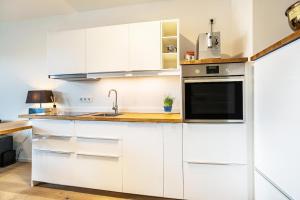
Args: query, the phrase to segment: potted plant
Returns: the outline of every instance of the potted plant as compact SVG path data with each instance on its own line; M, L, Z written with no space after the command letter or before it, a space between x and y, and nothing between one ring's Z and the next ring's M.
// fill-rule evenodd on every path
M174 100L174 98L169 96L166 96L164 99L164 111L167 112L171 112L172 111L172 107Z

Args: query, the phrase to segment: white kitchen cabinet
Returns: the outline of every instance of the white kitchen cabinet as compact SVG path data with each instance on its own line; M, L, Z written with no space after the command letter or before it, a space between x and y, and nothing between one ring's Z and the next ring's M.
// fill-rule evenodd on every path
M76 186L81 187L104 190L119 192L122 192L122 158L121 156L105 154L98 153L84 152L78 152L76 159L76 170L75 168L76 173L75 177L76 181L75 182Z
M228 123L224 124L183 124L183 149L184 153L183 157L184 161L188 162L192 161L208 163L226 163L247 164L247 133L246 124L231 124Z
M77 168L77 186L111 191L122 192L122 167L123 163L122 152L122 131L126 130L127 124L125 123L104 122L82 121L75 121L76 149L77 156L76 160ZM83 177L81 171L85 171L84 176Z
M36 181L56 184L74 186L76 174L74 170L76 168L74 154L70 151L64 151L52 149L53 150L38 150L34 149L32 153L32 181Z
M123 192L128 193L147 195L163 197L163 140L162 129L159 124L149 123L133 123L129 125L127 130L122 130L124 134L123 149L124 162L123 167Z
M117 158L122 157L122 143L123 137L122 130L126 130L127 126L127 123L104 122L82 121L75 121L76 147L78 155L79 154L92 155L100 157Z
M299 90L300 80L298 75L300 72L299 64L300 65L299 59L294 59L299 56L300 46L300 40L296 40L290 44L283 47L255 61L254 66L254 123L255 167L263 173L283 190L287 194L293 199L300 199L300 161L299 163L300 148L299 144L300 138L299 130L300 96Z
M129 25L125 24L124 25L120 25L100 27L87 29L87 53L86 51L87 59L87 69L88 73L99 72L103 72L124 71L128 70L128 63L129 57L128 59L129 43Z
M179 199L183 199L182 132L182 124L162 123L137 123L115 122L83 121L53 120L32 120L34 136L33 145L33 163L32 180L57 184L112 191L146 195Z
M52 75L63 74L86 73L86 33L85 29L80 29L78 30L74 30L55 32L48 33L47 40L47 65L49 69L49 74Z
M129 62L130 70L150 70L161 69L161 63L162 59L161 54L161 21L154 21L152 22L148 22L129 24Z
M168 198L183 199L183 172L182 149L182 123L178 124L161 124L163 129L164 147L164 197Z
M255 200L287 200L289 199L280 192L271 184L264 178L259 174L260 173L255 172Z
M184 190L185 199L192 200L248 200L247 175L247 166L241 165L212 165L189 163L184 163L184 173L185 177Z

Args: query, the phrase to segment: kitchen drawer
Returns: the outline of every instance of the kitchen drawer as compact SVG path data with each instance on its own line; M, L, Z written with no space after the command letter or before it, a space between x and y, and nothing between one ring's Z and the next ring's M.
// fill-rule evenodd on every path
M192 200L248 200L247 174L247 166L243 165L212 165L206 164L188 163L184 163L184 172L185 176L184 185L184 193L185 199Z
M183 124L183 150L184 152L183 157L184 161L210 162L215 163L232 163L247 164L247 130L245 124Z
M82 187L103 190L114 191L118 192L122 192L122 158L115 155L103 154L97 154L99 155L88 153L78 153L76 159L76 167L75 169L76 173L75 177L76 181L74 182L77 187Z
M35 181L45 182L49 183L74 186L75 178L74 180L75 174L75 155L70 151L48 150L33 150L32 163L32 180Z
M113 122L105 122L85 121L76 121L75 124L75 132L77 137L90 138L96 138L106 140L104 139L111 140L122 140L122 133L127 127L127 123Z
M105 138L105 139L100 138L84 137L77 137L76 142L76 149L77 153L87 153L99 155L110 155L121 156L122 152L122 144L120 139L109 139Z
M72 137L64 136L49 136L33 135L32 146L33 149L51 150L66 151L70 151L74 152L75 150L75 146Z
M74 121L56 120L32 120L33 132L35 134L44 135L63 136L74 136Z

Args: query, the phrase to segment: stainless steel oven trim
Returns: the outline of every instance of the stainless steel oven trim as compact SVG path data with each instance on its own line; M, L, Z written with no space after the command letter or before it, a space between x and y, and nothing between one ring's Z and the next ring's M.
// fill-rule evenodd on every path
M245 76L230 76L226 77L205 77L183 78L182 85L182 111L183 119L184 123L245 123L245 119L246 115L245 113L246 109L245 96L246 96L245 89ZM195 83L214 82L233 82L231 81L237 82L242 81L243 83L243 120L218 119L214 120L204 119L186 119L185 112L185 83Z

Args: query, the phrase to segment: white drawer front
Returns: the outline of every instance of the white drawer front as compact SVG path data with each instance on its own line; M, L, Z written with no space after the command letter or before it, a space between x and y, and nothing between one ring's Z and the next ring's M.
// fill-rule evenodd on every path
M184 124L183 133L184 161L188 162L191 161L203 162L222 163L232 163L247 164L247 130L245 124Z
M75 124L75 132L77 137L83 137L94 138L105 139L118 140L122 140L122 133L124 130L128 125L127 123L113 122L104 122L84 121L76 121Z
M57 184L74 186L75 169L74 160L74 156L71 152L65 151L53 150L49 151L39 150L33 150L32 165L32 181L38 181Z
M32 149L49 150L68 151L75 152L75 146L72 137L68 137L54 136L56 137L48 136L39 136L35 135L32 142Z
M85 187L95 189L106 190L111 191L122 192L122 158L120 157L109 156L109 155L98 156L86 154L77 154L76 163L76 179L75 184L79 187Z
M121 140L115 139L99 139L95 138L77 137L76 142L76 150L78 154L82 154L101 155L109 155L113 156L118 157L122 156L122 147Z
M247 166L241 165L230 166L224 165L212 165L184 163L184 168L185 179L184 186L184 191L185 199L192 200L248 200L247 174Z
M32 120L33 129L33 133L35 134L44 135L65 136L73 136L74 134L74 121L56 120Z

